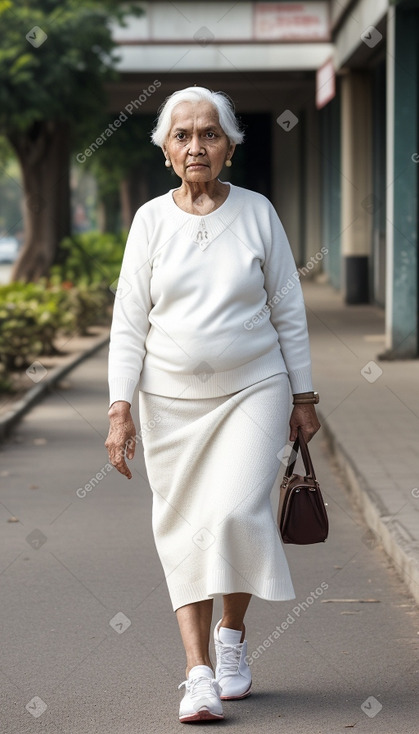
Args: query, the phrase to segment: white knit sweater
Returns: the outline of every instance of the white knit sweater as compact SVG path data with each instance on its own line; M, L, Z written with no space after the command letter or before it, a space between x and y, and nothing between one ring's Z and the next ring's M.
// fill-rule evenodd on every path
M232 393L275 374L287 372L293 394L312 390L310 353L304 302L295 262L283 227L271 203L262 195L231 184L228 197L218 209L203 217L184 212L174 203L173 190L146 203L136 213L128 237L114 306L109 357L110 404L118 400L131 402L138 382L141 390L170 397L193 398L215 397Z

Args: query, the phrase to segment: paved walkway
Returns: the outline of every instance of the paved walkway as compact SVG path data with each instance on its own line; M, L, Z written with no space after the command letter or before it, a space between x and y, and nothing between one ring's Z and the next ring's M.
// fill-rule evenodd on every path
M176 687L184 678L184 660L180 638L151 533L151 499L140 449L133 463L133 481L128 481L109 468L103 444L107 431L106 348L81 365L23 419L11 439L0 448L0 621L3 633L0 666L1 731L10 734L169 734L183 730L177 719L179 695ZM331 531L327 543L309 547L286 547L298 598L280 604L253 599L246 618L249 653L253 658L254 693L248 700L225 703L226 720L215 727L245 734L262 729L268 734L333 734L353 730L361 734L415 734L418 720L417 655L419 612L405 586L388 565L380 546L366 541L366 528L326 451L327 445L323 428L311 444L312 456L328 503ZM348 385L344 376L327 390L320 363L316 364L316 382L322 392L322 408L339 415L344 405L332 411L352 388L366 389L355 371ZM319 338L328 331L318 318L327 318L318 305L313 349L321 352ZM322 342L334 344L336 359L349 351L339 338ZM220 604L217 599L214 622L220 618ZM353 351L357 342L346 336ZM379 383L365 386L374 391Z
M419 360L381 361L376 357L384 351L384 312L375 306L344 306L341 297L331 287L311 282L303 283L310 332L315 386L322 397L318 407L346 476L361 506L370 529L362 539L366 545L382 544L414 596L419 603Z

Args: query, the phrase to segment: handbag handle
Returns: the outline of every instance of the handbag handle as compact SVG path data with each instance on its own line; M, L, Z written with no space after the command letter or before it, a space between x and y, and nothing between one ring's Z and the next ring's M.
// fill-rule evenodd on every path
M284 476L288 478L292 475L298 455L298 450L300 449L305 468L306 476L311 477L316 480L315 472L307 444L299 427L297 439L295 441L289 458L288 463ZM291 461L292 455L295 458Z

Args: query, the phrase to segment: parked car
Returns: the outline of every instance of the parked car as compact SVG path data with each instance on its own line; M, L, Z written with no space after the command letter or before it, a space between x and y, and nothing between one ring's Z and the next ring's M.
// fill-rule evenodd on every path
M0 237L0 263L14 263L18 257L19 249L19 244L18 240L14 237L10 236Z

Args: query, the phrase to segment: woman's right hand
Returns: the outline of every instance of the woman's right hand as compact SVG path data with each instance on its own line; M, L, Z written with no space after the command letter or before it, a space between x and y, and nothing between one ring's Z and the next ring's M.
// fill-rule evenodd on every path
M134 458L136 441L135 443L136 431L135 426L130 413L130 404L125 401L116 401L110 408L108 414L110 422L109 432L104 446L107 448L110 462L121 474L125 475L128 479L132 479L132 474L126 462L126 458L130 460Z

